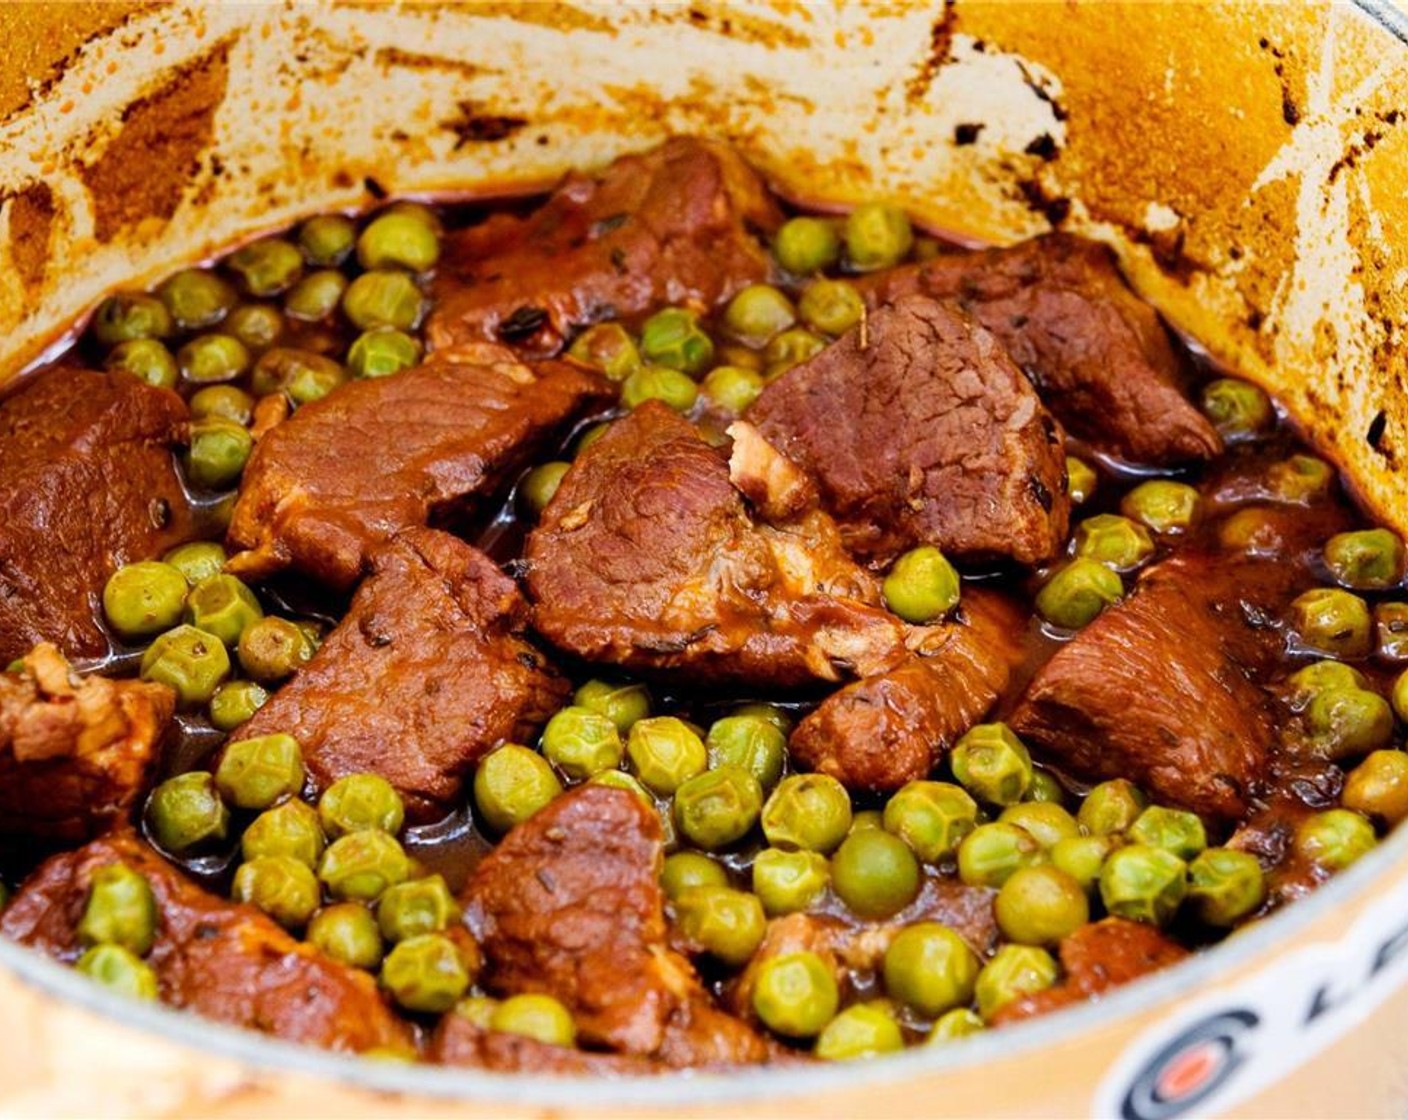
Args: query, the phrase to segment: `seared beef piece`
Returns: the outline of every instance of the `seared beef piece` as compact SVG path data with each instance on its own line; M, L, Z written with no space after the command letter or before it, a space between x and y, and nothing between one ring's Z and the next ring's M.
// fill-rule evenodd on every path
M1060 943L1059 954L1065 976L1056 986L1009 1003L1000 1010L993 1021L994 1025L1004 1025L1100 996L1110 990L1177 963L1189 955L1187 950L1154 927L1115 917L1110 917L1081 927Z
M600 1078L613 1078L669 1072L669 1067L657 1060L633 1055L596 1052L554 1045L526 1036L483 1029L461 1014L451 1013L443 1016L430 1041L427 1059L448 1066L483 1069L503 1073L545 1074L551 1076L590 1076Z
M329 635L313 659L232 736L237 739L284 731L299 740L310 779L319 790L346 774L369 771L381 774L399 790L412 821L434 820L460 803L463 778L479 757L504 740L527 740L566 699L569 686L522 635L528 610L515 585L489 558L445 532L410 528L372 554L372 572L357 590L346 616Z
M509 833L477 866L463 896L467 923L484 949L486 968L481 982L499 994L546 993L560 1000L573 1014L580 1037L588 1045L655 1059L671 1067L757 1063L769 1058L770 1045L747 1026L717 1009L687 961L669 948L659 876L664 853L658 815L631 792L585 784L559 798Z
M125 818L145 790L174 710L175 696L165 685L92 676L79 680L70 674L69 666L53 645L44 643L25 657L23 671L0 674L0 833L77 841L98 835Z
M824 507L838 520L849 551L878 566L904 551L919 544L936 545L952 557L983 560L1003 556L1031 566L1053 558L1064 545L1070 508L1066 487L1064 441L1031 385L994 337L956 308L919 294L880 308L828 348L769 384L747 416L775 447L818 479Z
M362 573L369 551L399 531L456 513L495 488L588 405L606 400L609 387L593 374L568 363L548 362L526 367L506 348L479 343L436 354L424 365L392 377L351 382L263 434L250 458L228 533L231 547L251 550L232 557L228 570L245 578L262 578L290 565L339 589L349 588Z
M1269 697L1250 678L1248 670L1265 657L1275 637L1264 631L1264 609L1238 596L1268 593L1272 583L1259 578L1277 565L1186 554L1148 568L1127 600L1108 610L1060 649L1035 677L1010 721L1016 732L1051 755L1073 776L1092 781L1124 776L1140 784L1158 801L1194 811L1215 822L1235 821L1247 810L1253 790L1265 775L1275 725Z
M1154 311L1127 288L1108 247L1070 235L1054 233L1005 248L946 255L862 280L873 307L914 291L957 302L1004 344L1018 366L1032 378L1043 400L1068 431L1104 451L1136 463L1163 465L1212 459L1223 447L1215 430L1184 396L1178 363L1165 330Z
M614 425L577 458L527 542L527 589L534 604L534 626L556 645L582 658L637 670L687 672L692 683L730 682L783 689L885 670L906 655L903 624L880 608L877 582L845 556L833 521L815 508L815 489L746 425L734 425L733 475L726 453L708 444L696 428L658 402L648 402Z
M108 652L108 641L99 623L101 590L118 566L152 557L192 535L191 512L170 453L189 414L174 391L151 387L128 375L59 367L44 374L0 404L0 666L19 657L41 641L53 642L67 657L98 657Z
M911 781L926 778L960 736L987 713L1007 685L1011 668L1022 660L1017 641L1025 622L1009 603L990 593L967 589L957 621L913 631L910 640L916 652L893 670L850 684L823 701L795 728L788 745L792 758L806 768L831 775L852 790L891 792Z
M87 900L90 879L98 869L118 861L145 876L155 894L159 915L156 941L147 959L157 975L162 1002L226 1023L257 1030L289 1041L354 1052L380 1047L410 1048L409 1031L384 1002L371 975L332 961L306 943L301 943L255 908L226 900L200 888L135 837L123 832L49 859L25 882L0 919L0 934L69 963L83 952L75 931Z
M692 138L676 138L647 153L618 158L599 179L570 173L545 204L524 219L503 213L449 237L433 290L437 306L426 327L433 349L470 339L502 340L539 354L556 353L576 329L599 320L635 315L661 304L718 304L748 284L768 279L771 262L759 235L771 232L782 220L759 177L728 147Z

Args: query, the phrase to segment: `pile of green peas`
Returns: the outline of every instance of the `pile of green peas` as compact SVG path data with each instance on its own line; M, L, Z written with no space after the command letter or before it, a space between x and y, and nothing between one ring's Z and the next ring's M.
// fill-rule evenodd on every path
M198 490L221 492L236 486L255 442L250 430L257 398L282 393L293 408L319 399L350 379L388 376L417 364L423 355L419 330L428 306L423 287L440 256L441 226L433 210L411 202L399 202L375 214L362 225L341 213L315 216L288 234L267 237L243 246L216 263L175 273L150 292L120 292L101 303L90 322L87 344L99 350L104 369L128 372L152 385L179 390L188 398L192 419L184 465L187 479Z
M170 686L184 709L204 708L213 727L227 733L247 721L268 700L268 689L277 686L311 658L322 640L318 624L266 614L257 595L244 582L222 570L228 556L217 542L194 542L171 549L161 559L123 565L107 580L101 600L108 629L126 645L145 648L140 661L140 678Z

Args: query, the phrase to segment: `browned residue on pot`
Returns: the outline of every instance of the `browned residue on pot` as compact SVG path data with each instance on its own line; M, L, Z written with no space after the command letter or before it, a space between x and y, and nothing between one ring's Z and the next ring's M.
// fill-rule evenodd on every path
M51 189L44 182L35 182L10 198L9 209L10 257L14 268L27 289L37 288L43 280L49 253L50 239L56 216L56 205Z
M157 91L129 105L122 114L120 129L96 159L81 166L80 174L93 199L94 235L100 243L110 241L145 218L169 219L175 212L183 195L201 169L200 156L212 139L215 113L227 90L229 41L171 73Z

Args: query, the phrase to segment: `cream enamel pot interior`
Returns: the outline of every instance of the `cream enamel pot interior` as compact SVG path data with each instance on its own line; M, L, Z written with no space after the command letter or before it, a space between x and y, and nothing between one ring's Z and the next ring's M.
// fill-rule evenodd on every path
M542 188L562 173L685 131L729 137L787 194L821 205L888 196L936 228L973 241L1008 241L1058 226L1110 242L1136 286L1215 357L1276 393L1310 439L1344 466L1369 508L1402 531L1408 523L1408 76L1408 17L1385 0L1287 6L1091 3L697 3L255 5L37 4L0 7L6 63L0 81L0 381L42 356L109 289L141 282L314 211L365 206L384 193L480 196ZM63 968L0 944L0 1114L452 1116L668 1114L672 1116L1031 1115L1403 1115L1408 1090L1408 834L1401 834L1321 891L1196 960L1088 1005L954 1047L857 1065L605 1084L501 1077L336 1058L112 998Z

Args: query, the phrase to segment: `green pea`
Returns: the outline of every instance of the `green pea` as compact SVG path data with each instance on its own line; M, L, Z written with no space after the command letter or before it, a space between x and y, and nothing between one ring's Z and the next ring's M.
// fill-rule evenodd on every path
M1187 867L1184 861L1171 852L1141 844L1130 844L1111 853L1100 873L1100 891L1102 900L1108 912L1117 916L1158 926L1166 925L1176 912L1187 891Z
M304 927L318 908L320 897L318 881L313 872L305 863L288 856L263 856L241 865L234 876L233 897L238 901L255 906L286 928L294 929Z
M454 1009L454 1014L467 1019L482 1030L490 1030L494 1011L498 1008L500 1001L487 996L466 996L457 1003Z
M762 829L769 843L776 847L830 853L841 844L850 828L852 817L850 797L841 783L827 775L812 773L788 776L781 781L765 802L761 817Z
M1394 717L1389 702L1377 693L1357 687L1328 687L1319 691L1311 698L1304 715L1310 745L1318 757L1336 761L1365 754L1389 745L1393 736Z
M622 381L642 367L640 352L629 333L621 324L612 322L593 325L576 337L568 351L569 356L586 365L597 370L614 382Z
M376 915L381 935L389 942L399 942L415 936L443 931L459 918L459 908L442 876L437 874L389 886L376 904Z
M286 678L310 659L315 651L305 632L293 622L276 616L266 616L247 626L242 633L238 645L238 659L246 674L260 683L276 683Z
M242 581L230 575L215 574L197 583L187 595L184 616L186 622L217 637L228 646L236 645L245 628L263 617L263 612L255 595Z
M85 951L75 964L76 970L108 989L130 998L153 1001L157 999L159 992L157 977L152 967L122 946L111 944L100 944Z
M980 966L980 960L960 935L938 922L926 921L907 926L894 937L884 955L882 971L886 993L928 1019L971 1002Z
M302 276L304 265L302 254L295 245L280 238L267 238L241 247L226 259L226 266L238 276L245 291L256 297L268 297L278 295L289 289Z
M1408 602L1380 602L1373 607L1373 615L1377 655L1384 660L1394 662L1408 661Z
M246 809L265 809L282 797L297 794L304 781L304 769L301 751L296 740L288 734L273 734L227 743L215 775L216 786L231 805Z
M1391 704L1400 721L1408 724L1408 670L1396 677L1390 696Z
M185 459L186 475L193 484L204 489L224 489L238 482L253 448L253 437L247 428L233 421L216 418L194 420L190 427L190 443Z
M571 1014L561 1002L551 996L539 994L520 994L508 998L494 1008L489 1020L489 1028L495 1031L532 1038L544 1044L562 1047L575 1046L576 1030Z
M1100 871L1109 855L1120 843L1115 837L1107 835L1082 835L1059 840L1049 849L1048 854L1051 864L1072 877L1087 894L1092 894L1098 885Z
M978 800L990 804L1007 806L1018 803L1031 785L1033 771L1030 756L1024 744L1006 724L998 722L976 725L961 736L950 756L950 765L957 781Z
M167 685L175 691L181 704L188 707L206 704L219 686L229 676L231 665L225 648L217 638L188 625L182 625L158 635L141 659L140 674L142 679Z
M1098 476L1094 469L1077 457L1067 455L1066 462L1068 496L1074 505L1082 505L1092 497L1098 485Z
M810 283L802 293L798 306L799 314L806 325L816 331L835 337L843 334L860 322L865 313L864 301L856 287L847 281L818 278Z
M1077 630L1087 625L1106 609L1119 601L1124 590L1122 581L1117 573L1100 561L1084 556L1079 556L1054 572L1037 594L1035 602L1037 613L1047 622L1064 629Z
M944 1045L965 1037L980 1033L985 1029L982 1019L973 1011L967 1008L957 1008L938 1017L925 1039L925 1045Z
M138 639L170 629L180 621L188 590L187 580L178 568L164 562L142 561L119 568L106 582L102 596L105 617L113 630L124 639Z
M262 353L275 345L284 333L286 325L282 313L275 307L264 304L245 304L233 310L222 324L223 332L237 339L252 353Z
M688 779L704 772L708 764L707 751L700 737L682 721L673 717L656 717L637 720L630 728L626 751L631 769L650 790L663 796L671 795Z
M410 863L400 843L387 832L369 829L348 833L333 841L325 850L319 862L318 877L334 898L343 901L375 902L389 887L405 881L410 875Z
M318 322L328 318L337 310L348 283L343 273L334 269L324 269L310 273L298 281L284 296L284 310L289 317L308 322Z
M636 684L620 684L599 680L591 680L579 687L574 694L573 704L605 716L613 722L621 734L627 734L636 722L650 715L650 696L644 685Z
M542 753L570 779L583 780L601 771L614 769L620 764L624 751L616 726L606 717L585 708L570 706L556 713L545 727L542 739Z
M847 834L868 830L880 830L885 828L883 810L860 810L853 813L850 827Z
M1001 821L1021 828L1037 840L1043 849L1050 849L1061 840L1079 836L1081 829L1075 818L1059 804L1027 801L1005 808L999 817Z
M1336 581L1345 587L1357 590L1384 590L1400 585L1404 574L1404 546L1399 537L1387 529L1378 528L1339 533L1331 537L1324 547L1324 562Z
M1076 528L1076 554L1099 562L1118 572L1130 571L1139 567L1153 555L1155 547L1152 537L1144 526L1125 517L1109 514L1098 514L1084 520Z
M726 965L739 967L749 960L761 942L766 929L766 918L760 901L752 894L727 887L706 885L693 887L681 892L674 901L678 926L686 938Z
M160 388L174 389L179 381L180 372L176 359L162 342L155 339L139 338L120 343L110 351L104 361L103 368L107 371L128 373L149 385Z
M620 399L625 408L634 409L648 400L658 400L677 412L688 412L694 405L697 399L699 388L685 373L664 366L648 365L629 375L622 384Z
M1004 936L1011 942L1034 945L1054 945L1089 921L1089 904L1085 891L1076 879L1051 864L1017 869L1003 884L994 903L994 915Z
M959 603L961 587L958 574L942 552L931 546L921 546L902 555L895 562L883 583L882 590L887 607L906 621L915 624L924 624L939 620L949 614Z
M1155 805L1144 810L1129 829L1129 839L1133 842L1168 851L1186 862L1207 848L1207 835L1201 819L1195 813Z
M1367 604L1358 596L1340 589L1316 588L1301 594L1291 603L1291 623L1299 642L1304 648L1335 657L1356 658L1367 656L1372 648L1371 621Z
M751 874L753 891L770 917L806 910L821 897L829 881L830 873L828 860L819 853L807 851L786 851L766 847L755 856Z
M567 472L571 467L571 463L559 461L552 461L535 466L525 474L519 485L518 492L519 504L534 518L539 516L551 501Z
M1391 827L1408 817L1408 755L1400 750L1377 750L1368 755L1346 778L1341 798L1342 806Z
M311 868L316 868L325 848L325 839L316 811L305 802L296 798L289 799L260 813L241 836L241 854L245 861L274 856L292 858Z
M238 303L238 295L232 286L216 273L206 269L194 268L178 272L163 282L157 289L157 295L170 313L176 327L183 331L198 331L215 325L222 321Z
M843 841L832 858L831 870L833 886L837 895L856 915L869 919L887 918L901 911L917 897L921 881L920 868L915 856L903 841L883 830L869 830L851 834Z
M1284 461L1272 465L1268 471L1268 486L1273 495L1286 502L1305 503L1317 500L1327 495L1334 480L1334 472L1329 464L1318 458L1302 454L1294 454Z
M307 262L316 267L335 267L341 265L351 253L356 240L356 226L352 219L340 214L326 214L313 216L303 223L298 232L298 243Z
M183 377L192 384L204 385L235 380L248 371L252 360L249 350L238 338L228 334L203 334L195 337L177 351L177 360Z
M230 385L212 385L197 391L191 398L189 403L192 417L197 420L210 419L224 420L248 427L253 417L255 402L251 395L238 387Z
M442 1013L451 1009L469 988L471 977L459 949L451 939L442 934L432 933L410 938L395 945L382 962L380 982L398 1005L411 1012Z
M647 807L654 812L657 808L654 795L641 784L634 776L619 770L607 770L594 775L588 779L587 784L605 786L624 790L634 795Z
M139 957L144 956L150 951L155 940L158 917L156 900L148 880L138 872L121 863L111 863L97 869L91 877L88 896L76 930L79 943L85 946L108 944L119 945Z
M356 246L358 259L363 268L401 267L415 273L424 272L434 267L440 256L439 240L435 228L413 213L389 211L379 215L366 226L358 238Z
M999 888L1020 868L1038 865L1047 859L1041 844L1022 828L1005 822L991 822L978 825L958 846L957 863L960 880L969 886Z
M383 946L376 920L365 906L356 902L334 904L320 909L308 923L306 934L308 942L330 958L348 966L367 970L376 969L383 959Z
M670 855L665 859L661 874L661 884L666 897L673 901L679 898L685 891L697 887L728 887L729 879L726 869L714 859L696 852L682 851Z
M798 328L792 328L781 332L768 342L764 354L766 380L771 380L814 356L826 347L827 340L811 331Z
M792 1038L810 1038L818 1034L835 1015L839 1002L839 990L835 976L818 955L809 950L770 957L757 970L751 1001L754 1012L762 1023L775 1033Z
M742 768L753 775L765 790L772 788L781 778L786 756L786 735L772 722L759 716L735 715L721 718L711 724L705 742L710 767L733 765Z
M1120 504L1120 512L1159 534L1177 534L1185 532L1191 527L1199 512L1200 497L1196 489L1186 484L1167 480L1150 480L1137 486L1126 494Z
M813 1052L815 1057L829 1061L842 1061L873 1057L883 1053L895 1052L904 1048L903 1036L895 1019L883 1005L878 1003L854 1004L842 1011L826 1025L817 1039Z
M730 715L734 717L748 717L762 719L772 724L785 736L790 734L793 724L793 720L786 711L776 705L756 702L741 705L731 710Z
M226 682L219 687L211 698L208 713L212 726L221 731L229 732L245 723L267 702L269 695L265 689L252 681L239 680Z
M1089 833L1100 835L1121 833L1129 829L1148 804L1147 799L1137 786L1125 779L1114 779L1095 785L1085 797L1077 814L1078 823Z
M90 328L98 342L108 347L139 338L165 339L173 333L174 326L170 313L158 298L142 293L125 292L113 295L101 303L94 314Z
M978 823L978 807L966 791L954 784L934 781L911 781L894 794L885 805L882 827L900 838L925 862L937 863L954 857L962 840Z
M838 261L840 253L840 240L832 223L822 218L803 216L788 220L778 230L773 245L773 254L779 265L788 272L799 276L811 274L833 265Z
M541 756L525 747L507 743L483 758L476 769L473 786L474 799L480 815L494 832L505 833L529 818L559 795L563 787L549 765Z
M980 971L975 987L979 1013L988 1021L1003 1007L1018 999L1048 989L1055 984L1058 973L1056 962L1046 950L1035 946L1008 944L1001 947Z
M1286 697L1293 710L1303 711L1312 699L1323 691L1334 689L1363 689L1367 687L1367 680L1362 673L1350 666L1334 660L1320 660L1304 666L1289 677L1286 683Z
M228 831L229 811L215 788L213 775L204 771L190 771L166 780L154 789L147 803L146 820L148 831L161 849L174 854L183 854L204 845L225 840Z
M1198 855L1189 865L1189 900L1201 920L1208 924L1221 927L1229 927L1256 911L1266 899L1266 886L1261 868L1256 858L1247 852L1224 848L1209 848Z
M913 230L908 216L899 208L879 202L861 204L846 217L844 237L848 264L857 271L866 272L894 266L908 254L913 244Z
M342 309L349 321L360 330L365 331L380 327L391 327L408 332L418 325L425 311L426 302L414 279L405 272L378 269L363 273L350 284L343 296Z
M375 378L393 375L416 365L421 361L422 349L418 340L402 331L387 327L379 327L362 333L353 343L348 352L347 363L353 375L358 378Z
M1230 378L1220 378L1210 382L1203 388L1201 396L1202 410L1225 440L1247 439L1262 433L1274 426L1276 417L1274 408L1268 396L1259 388L1247 382Z
M763 378L754 371L731 365L717 366L705 377L700 387L704 395L722 409L733 415L740 415L748 409L761 393L764 386Z
M694 313L683 308L670 307L655 313L641 326L640 349L647 362L689 374L699 373L708 367L714 357L714 343L699 325Z
M1057 779L1044 770L1034 769L1031 785L1024 796L1024 801L1061 805L1065 799L1065 791Z
M1363 816L1346 809L1332 809L1309 816L1297 827L1294 839L1295 851L1304 859L1330 871L1340 871L1351 865L1377 845L1377 839L1373 827Z
M715 851L729 846L749 833L758 820L763 798L763 789L752 772L735 765L725 764L687 779L675 790L673 811L674 821L681 834L691 843L706 850Z
M741 289L728 304L723 315L723 325L730 335L749 346L762 347L775 335L793 325L796 320L796 311L791 301L782 291L768 284L752 284Z

